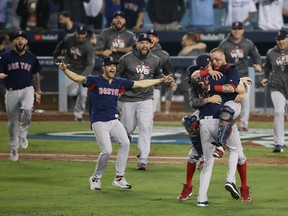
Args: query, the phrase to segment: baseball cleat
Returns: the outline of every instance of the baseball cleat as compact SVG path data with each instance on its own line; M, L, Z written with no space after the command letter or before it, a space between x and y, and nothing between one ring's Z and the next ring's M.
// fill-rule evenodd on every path
M113 186L119 187L125 189L131 189L132 187L132 185L127 182L125 178L126 177L121 176L123 177L117 178L116 177L112 183Z
M28 141L26 137L19 137L19 142L20 146L24 149L27 149L28 147Z
M95 176L91 176L89 179L90 187L91 190L101 190L101 182L99 178L98 180Z
M249 187L247 186L245 187L240 187L241 199L242 201L246 202L250 202L251 200L251 198L249 192Z
M209 206L209 205L208 201L203 201L205 202L198 202L197 205L199 207L205 207Z
M235 184L232 182L226 182L225 187L226 190L230 192L231 196L235 199L239 199L240 197L240 195L237 189Z
M273 150L274 153L280 153L284 151L283 146L279 145L275 145L274 149Z
M147 171L147 164L142 163L138 163L138 170Z
M192 197L192 185L183 184L183 188L181 193L178 197L178 200L185 201L183 200L187 200L191 195Z
M10 153L10 159L13 161L18 161L19 157L18 150L14 150L12 149Z

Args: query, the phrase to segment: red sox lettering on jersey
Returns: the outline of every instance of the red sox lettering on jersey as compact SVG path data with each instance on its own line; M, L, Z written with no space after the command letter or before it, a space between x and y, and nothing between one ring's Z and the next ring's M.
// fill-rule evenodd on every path
M105 88L99 87L99 95L108 95L119 96L119 89Z
M30 64L23 62L15 62L7 65L7 69L8 71L20 69L25 70L29 72L30 72L31 68L31 64Z

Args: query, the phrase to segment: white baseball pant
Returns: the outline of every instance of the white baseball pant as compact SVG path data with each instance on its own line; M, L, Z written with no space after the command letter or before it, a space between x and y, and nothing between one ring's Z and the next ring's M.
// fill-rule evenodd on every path
M19 143L18 136L25 138L27 138L28 130L30 126L34 101L34 90L33 85L20 90L6 90L5 99L6 110L8 117L8 126L10 138L10 141L9 141L11 149L16 150L19 148ZM20 116L20 128L18 125ZM19 127L19 131L18 128Z
M288 105L288 101L281 92L277 91L271 91L271 98L273 103L274 109L274 134L273 132L274 143L275 145L279 145L283 146L285 138L284 135L285 134L284 129L285 110L285 106Z
M107 122L94 122L92 125L92 129L95 135L98 144L101 151L98 158L95 170L93 175L98 179L102 177L107 166L109 158L112 153L112 148L111 137L115 142L119 143L120 147L118 151L116 162L116 175L123 176L125 175L125 170L128 158L130 146L130 143L126 133L125 129L119 120L115 119Z
M139 127L139 133L138 146L140 155L138 163L148 164L148 158L150 151L151 139L153 124L153 118L154 114L153 109L153 99L148 100L133 102L121 102L121 121L126 130L129 135L135 130L137 123Z

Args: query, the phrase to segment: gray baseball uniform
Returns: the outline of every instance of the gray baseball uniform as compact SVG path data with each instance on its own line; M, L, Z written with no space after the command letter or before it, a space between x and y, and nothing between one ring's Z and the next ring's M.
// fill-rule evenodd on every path
M57 46L53 53L54 60L55 59L62 54L63 50L65 51L65 63L70 64L69 69L76 72L76 73L81 75L86 76L92 73L95 61L94 48L90 41L87 39L83 42L80 43L76 38L76 33L72 35L67 35ZM87 96L87 88L84 88L83 86L71 81L70 79L66 78L66 83L67 91L69 96L77 96L77 98L74 109L74 113L75 119L79 119L79 120L83 118L83 114L85 111Z
M284 121L285 107L288 103L288 70L287 61L284 57L288 55L288 51L287 47L282 53L277 46L276 46L268 50L266 57L264 68L264 73L263 78L268 80L268 86L270 87L271 95L272 100L274 108L274 144L279 145L283 147L284 143Z
M137 164L143 164L147 165L148 161L148 157L150 152L150 148L151 136L153 124L153 87L138 89L132 89L131 91L127 91L120 97L121 105L121 120L128 134L131 134L135 129L137 122L139 126L139 136L138 145L140 156ZM145 79L158 78L163 76L163 75L160 69L160 62L159 58L150 52L146 56L142 56L138 54L137 49L134 47L132 51L123 56L120 60L117 69L118 75L121 77L133 80L141 80Z
M95 48L96 51L101 51L112 48L123 48L133 46L135 43L135 34L132 32L124 28L119 31L115 30L112 26L101 31L97 38L97 40ZM121 56L122 56L126 53L114 52L113 52L111 56L116 60L119 60Z

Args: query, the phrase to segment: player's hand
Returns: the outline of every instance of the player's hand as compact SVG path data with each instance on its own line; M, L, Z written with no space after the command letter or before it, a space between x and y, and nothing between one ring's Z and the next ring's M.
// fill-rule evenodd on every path
M256 72L262 72L262 68L261 65L257 64L253 64L253 66Z
M173 92L176 91L177 87L177 85L175 81L171 83L170 88Z
M249 77L243 77L239 79L246 84L250 84L248 85L252 84L252 79Z
M58 66L58 68L64 71L66 68L67 70L67 67L71 64L64 64L66 63L62 60L59 62L54 63Z
M35 101L37 104L38 106L41 102L41 93L39 93L35 92Z
M110 50L105 50L103 53L104 56L107 57L111 55L112 53L112 51Z
M268 83L268 79L262 79L261 82L261 84L265 87Z
M171 82L175 82L175 81L172 76L174 75L171 74L167 76L163 76L162 80L160 81L167 83Z
M215 70L209 70L209 75L213 76L212 77L212 79L216 80L221 79L221 77L224 75L220 72Z
M235 102L240 103L241 103L242 99L243 100L245 96L245 94L237 94L237 95L234 100Z
M240 81L238 85L237 86L236 90L235 91L240 94L245 94L247 90L245 87L244 83Z
M209 97L209 102L212 103L221 104L222 102L222 100L221 96L217 95L212 95L214 96Z
M3 79L7 77L9 75L2 73L0 73L0 79Z

